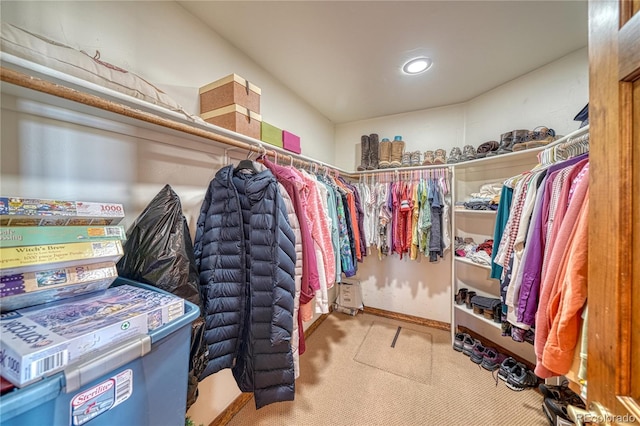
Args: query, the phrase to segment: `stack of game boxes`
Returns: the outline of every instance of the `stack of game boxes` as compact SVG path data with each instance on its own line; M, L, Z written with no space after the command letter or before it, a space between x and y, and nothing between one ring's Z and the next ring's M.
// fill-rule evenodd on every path
M91 353L130 338L145 335L150 331L184 314L184 301L180 298L131 285L111 286L118 277L116 264L123 255L123 241L126 236L124 228L120 225L124 218L124 209L121 204L0 197L0 335L2 342L0 349L0 373L4 382L17 387L23 387L57 371Z

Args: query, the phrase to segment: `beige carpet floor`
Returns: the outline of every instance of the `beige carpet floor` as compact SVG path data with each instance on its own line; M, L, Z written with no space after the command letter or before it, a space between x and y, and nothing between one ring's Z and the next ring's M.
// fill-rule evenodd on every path
M307 352L301 356L301 377L297 380L295 401L275 403L256 411L253 399L229 422L229 426L252 425L314 426L337 425L361 426L378 425L502 425L544 426L548 423L541 409L542 397L533 390L518 392L510 391L501 380L497 385L489 372L472 363L469 358L451 348L450 333L443 331L361 313L354 317L339 313L332 313L307 340ZM395 337L395 348L391 346Z

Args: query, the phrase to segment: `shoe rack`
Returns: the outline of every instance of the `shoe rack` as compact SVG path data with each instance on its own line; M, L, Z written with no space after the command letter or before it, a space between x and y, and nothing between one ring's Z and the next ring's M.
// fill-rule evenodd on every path
M490 278L491 266L476 263L464 257L454 256L452 264L452 315L451 322L452 337L459 327L469 329L493 343L530 362L535 363L535 356L533 346L525 342L515 342L510 337L501 335L501 324L474 312L463 304L459 305L455 301L455 296L462 287L474 292L478 295L493 298L500 298L500 281ZM531 149L485 158L468 161L455 164L452 182L454 203L466 201L471 193L478 192L485 183L501 183L511 177L531 169L538 164L537 155L541 149ZM468 210L453 207L452 236L472 238L477 245L493 237L497 212L486 210ZM497 250L499 243L494 241L493 250Z

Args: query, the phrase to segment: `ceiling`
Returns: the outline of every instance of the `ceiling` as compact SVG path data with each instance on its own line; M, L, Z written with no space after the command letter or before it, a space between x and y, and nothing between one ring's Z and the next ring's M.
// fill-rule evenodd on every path
M177 1L187 10L244 53L335 124L464 102L587 45L587 0L525 1L451 1ZM401 73L402 63L415 56L429 56L435 64L426 73L411 76Z

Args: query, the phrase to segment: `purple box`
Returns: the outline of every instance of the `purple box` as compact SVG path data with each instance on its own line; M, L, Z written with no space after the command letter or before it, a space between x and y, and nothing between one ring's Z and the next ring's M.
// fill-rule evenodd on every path
M282 131L283 139L283 148L294 153L301 154L300 137L296 135L285 130Z

